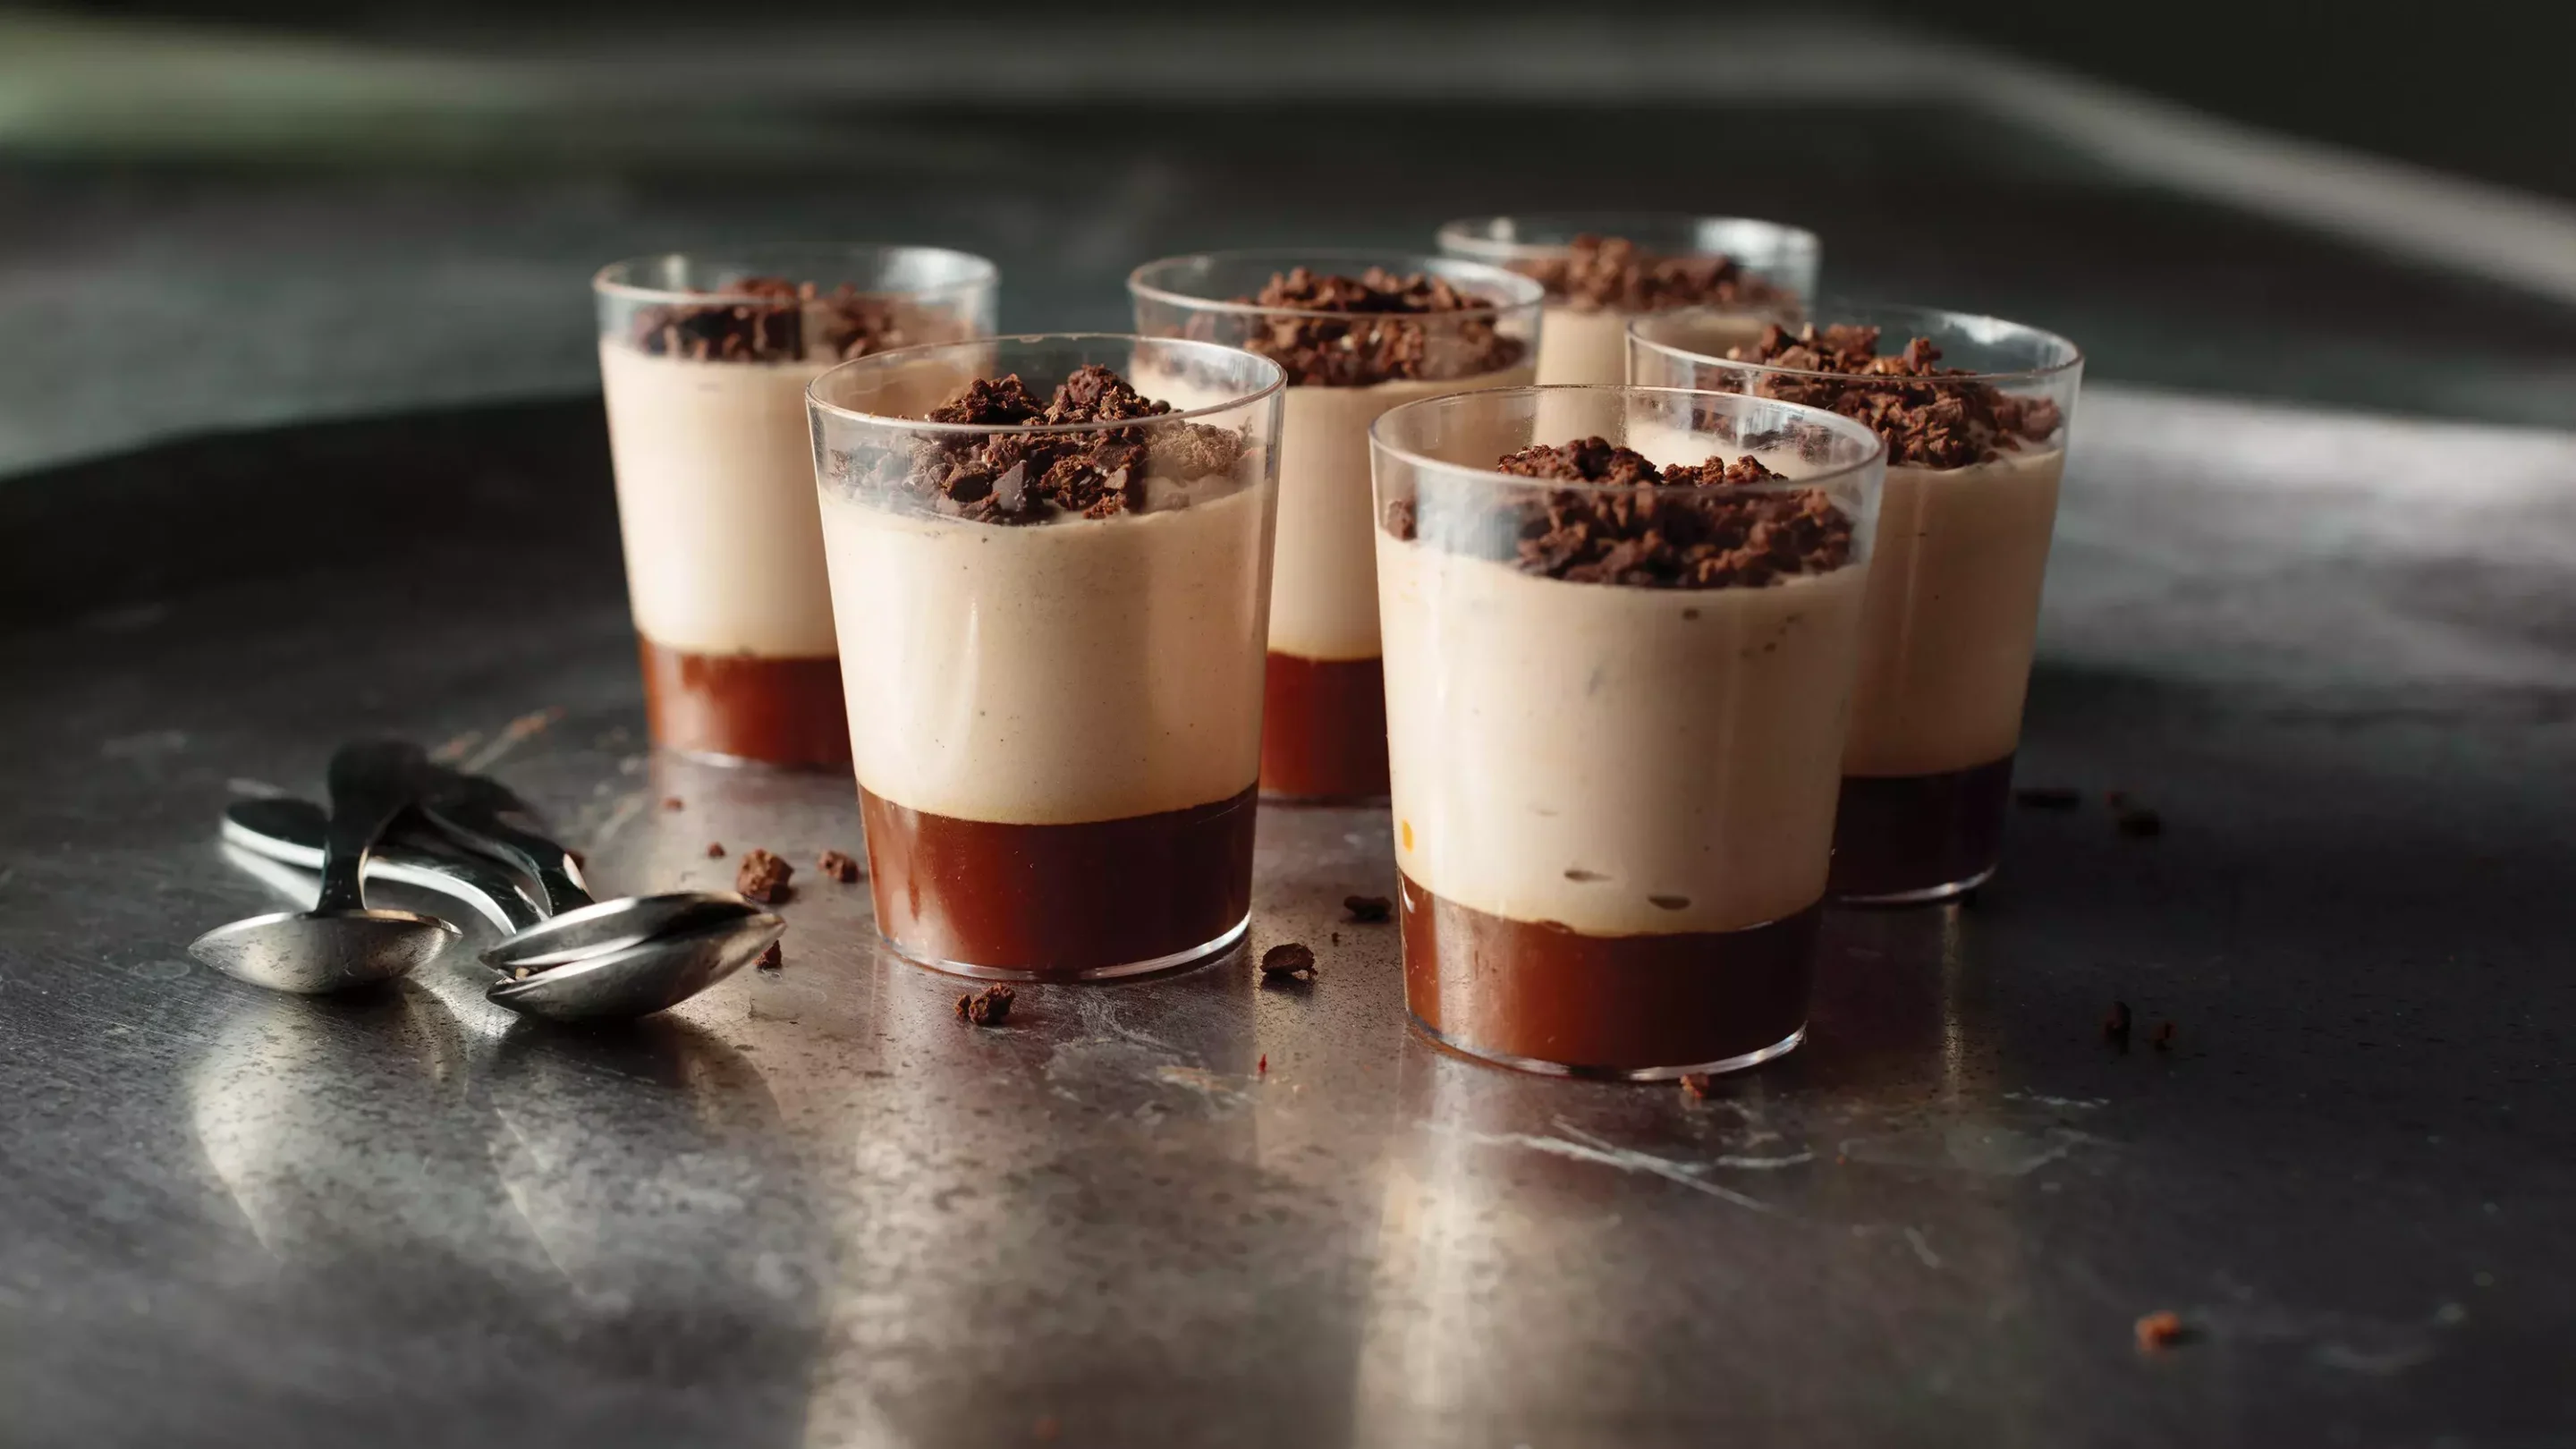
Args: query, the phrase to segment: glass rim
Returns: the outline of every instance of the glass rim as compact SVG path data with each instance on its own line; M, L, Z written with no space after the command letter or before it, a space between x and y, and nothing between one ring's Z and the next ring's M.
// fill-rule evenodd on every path
M1536 312L1545 302L1545 288L1526 276L1480 260L1409 251L1331 248L1255 248L1181 253L1149 260L1132 269L1126 281L1130 297L1198 311L1260 317L1348 319L1375 317L1420 321L1435 319L1496 319L1520 311ZM1478 305L1436 313L1365 313L1279 306L1195 296L1146 283L1143 279L1148 271L1188 262L1253 262L1264 259L1277 260L1279 272L1320 263L1360 263L1396 270L1392 262L1414 272L1437 274L1461 268L1476 273L1472 280L1497 284L1519 300L1488 302L1478 298Z
M1486 234L1496 223L1542 223L1578 232L1617 237L1623 229L1616 222L1683 223L1693 227L1717 225L1767 232L1784 248L1820 253L1821 237L1810 229L1765 218L1669 211L1584 210L1559 212L1503 213L1455 218L1443 223L1435 234L1437 244L1484 259L1491 257L1527 258L1564 255L1571 244L1501 240ZM1703 251L1685 255L1726 255L1741 262L1735 254Z
M999 265L979 254L939 246L889 243L815 242L811 243L759 243L739 247L655 252L618 259L599 268L591 278L594 293L632 301L703 305L734 303L778 305L781 299L744 292L707 291L649 286L622 277L649 265L677 260L722 261L730 257L750 259L794 253L852 258L867 256L889 259L907 254L963 264L961 277L924 286L880 289L853 288L854 296L911 300L940 298L998 284Z
M1061 435L1163 425L1233 411L1285 391L1288 375L1277 362L1244 349L1202 340L1103 332L1060 332L1004 335L916 344L843 361L818 374L804 391L809 409L850 422L956 435ZM825 382L844 372L923 360L933 352L971 348L996 348L1010 344L1089 343L1148 343L1232 359L1249 359L1268 370L1269 378L1261 387L1216 403L1144 417L1064 423L1002 424L947 422L870 413L831 402L819 394Z
M2080 369L2087 360L2079 347L2059 334L1991 315L1915 304L1831 299L1799 308L1798 323L1823 327L1839 325L1878 325L1883 333L1892 330L1883 323L1829 323L1820 319L1842 314L1908 317L1954 330L1986 329L2064 351L2061 361L2037 367L1990 371L1971 370L1926 378L1881 377L1783 366L1776 363L1735 360L1647 336L1645 329L1680 325L1692 319L1762 315L1763 309L1703 305L1632 317L1624 331L1629 342L1665 357L1757 374L1822 380L1912 382L1946 385L1983 384L1998 386L2051 381ZM1768 319L1776 325L1790 326L1775 316ZM1928 327L1912 335L1931 335Z
M1536 478L1437 459L1390 440L1383 431L1390 420L1420 410L1545 394L1608 393L1669 396L1730 402L1739 410L1749 405L1792 413L1849 439L1866 443L1868 451L1858 460L1802 477L1728 486L1728 491L1775 493L1824 487L1857 477L1887 462L1887 442L1870 426L1821 408L1748 394L1622 383L1532 385L1512 388L1481 389L1420 399L1391 408L1370 424L1370 446L1417 468L1469 476L1491 483L1558 490L1611 493L1634 492L1639 484Z

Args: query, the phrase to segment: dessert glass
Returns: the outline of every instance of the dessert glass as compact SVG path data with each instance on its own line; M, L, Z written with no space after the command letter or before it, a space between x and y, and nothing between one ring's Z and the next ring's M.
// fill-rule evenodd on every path
M1498 390L1429 400L1387 413L1372 429L1406 996L1414 1022L1431 1037L1473 1056L1543 1073L1647 1079L1748 1067L1791 1050L1803 1037L1884 448L1867 427L1820 411L1748 397L1627 386ZM1719 523L1748 507L1828 501L1842 516L1847 549L1838 563L1704 588L1577 580L1532 570L1524 522L1557 506L1610 507L1638 497L1637 487L1528 478L1494 471L1496 458L1534 443L1543 417L1639 450L1661 466L1754 454L1786 477L1777 482L1653 490L1657 503Z
M1281 440L1279 522L1270 622L1261 786L1272 799L1327 803L1380 801L1388 791L1385 706L1370 524L1368 427L1380 414L1407 401L1470 389L1523 385L1533 380L1541 294L1534 282L1497 268L1421 255L1324 251L1253 251L1178 256L1140 266L1128 280L1139 333L1220 342L1278 358L1290 367ZM1360 313L1307 310L1230 300L1257 295L1276 277L1302 267L1319 274L1357 277L1376 267L1397 276L1420 274L1444 280L1477 304L1461 310L1419 313ZM1379 377L1364 369L1349 383L1319 381L1293 355L1315 330L1345 328L1359 353L1407 328L1419 333L1418 356L1397 376ZM1191 392L1178 382L1156 387L1138 379L1146 393L1179 402Z
M606 266L594 278L601 368L632 611L638 636L650 735L657 746L701 757L799 767L831 767L848 761L848 735L812 481L804 389L822 370L862 351L990 335L998 271L984 258L927 247L809 245L636 258Z
M1732 333L1688 311L1640 321L1631 329L1631 372L1636 381L1784 398L1854 413L1891 393L1908 405L2006 399L2048 423L2036 436L2014 434L1975 460L1942 457L1889 425L1890 463L1866 613L1835 845L1833 893L1850 903L1903 904L1947 900L1976 887L1997 869L2057 499L2081 379L2082 355L2064 338L1994 318L1914 307L1826 303L1815 314L1827 323L1878 327L1880 355L1899 353L1912 338L1928 338L1957 376L1854 376L1726 359Z
M1619 238L1650 258L1730 257L1738 266L1743 295L1725 304L1707 307L1709 318L1734 317L1750 343L1766 321L1792 319L1816 290L1822 247L1813 232L1751 218L1699 217L1678 214L1605 212L1466 218L1442 226L1437 240L1442 253L1533 273L1567 257L1579 237ZM1635 316L1650 314L1550 289L1536 379L1539 384L1613 384L1627 381L1626 329ZM1678 305L1705 304L1709 299L1694 298Z
M1249 916L1282 371L1270 361L1220 345L1113 335L1009 337L894 351L838 366L812 384L813 458L879 931L908 958L961 975L1057 980L1114 977L1188 964L1234 944ZM1005 523L958 516L952 499L922 489L956 458L1111 443L1143 444L1142 478L1113 474L1138 504L1099 518L1062 512ZM1204 402L1157 418L1047 425L931 422L924 416L971 381L1016 375L1040 397L1095 363L1132 378L1188 376ZM1034 482L1014 465L995 482L991 497Z

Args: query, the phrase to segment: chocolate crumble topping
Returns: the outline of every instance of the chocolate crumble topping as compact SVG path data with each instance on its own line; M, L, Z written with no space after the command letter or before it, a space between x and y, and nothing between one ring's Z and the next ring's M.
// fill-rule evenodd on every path
M905 484L943 515L992 524L1036 524L1065 513L1096 520L1162 506L1148 496L1148 475L1183 481L1233 476L1247 449L1242 434L1201 424L1157 422L1173 410L1168 403L1146 398L1110 368L1094 364L1076 371L1042 403L1017 375L977 380L927 414L928 421L1010 427L1132 421L1136 426L1064 433L1005 433L925 440L915 452Z
M1563 255L1527 259L1510 264L1512 269L1541 282L1550 301L1566 303L1585 311L1608 309L1631 313L1652 312L1697 305L1752 305L1781 300L1784 294L1771 284L1748 274L1729 256L1709 254L1671 256L1649 253L1627 238L1585 234L1577 236Z
M862 871L860 864L853 856L836 849L823 850L818 859L818 869L827 878L842 884L852 884L861 879Z
M1614 485L1614 489L1567 489L1502 505L1512 515L1502 529L1472 518L1447 520L1455 536L1439 541L1464 553L1491 555L1497 539L1509 538L1512 562L1524 572L1572 582L1683 589L1766 585L1787 576L1829 572L1850 562L1853 522L1822 489L1736 491L1745 485L1777 481L1782 477L1751 456L1660 469L1641 454L1594 436L1560 446L1532 446L1498 460L1497 471L1530 478ZM1416 538L1419 519L1410 499L1391 504L1388 525L1398 538Z
M636 313L632 326L632 343L642 353L705 362L769 363L817 356L845 360L927 339L909 336L898 302L864 294L845 283L826 294L813 284L765 277L747 279L724 290L728 296L749 300L647 306Z
M774 904L786 896L793 869L784 859L763 848L754 848L744 854L737 872L736 891L748 899L764 904Z
M1257 295L1233 299L1238 304L1287 309L1317 315L1264 317L1241 346L1282 365L1292 386L1362 387L1392 380L1441 380L1476 376L1516 365L1527 351L1523 340L1500 333L1491 315L1473 315L1434 325L1418 320L1433 315L1485 311L1491 304L1432 274L1397 275L1373 267L1358 277L1319 275L1303 267L1275 276Z
M958 997L955 1009L957 1017L978 1026L996 1027L1005 1025L1016 995L1011 987L996 985Z
M1891 465L1948 470L1988 461L2055 436L2064 420L2053 399L2010 396L1989 383L1963 383L1954 380L1972 375L1965 369L1939 367L1940 351L1928 338L1914 337L1895 355L1879 356L1880 328L1861 326L1816 326L1810 322L1795 334L1774 323L1755 346L1729 349L1728 359L1838 376L1816 377L1763 374L1756 385L1761 396L1826 409L1869 425L1888 443ZM1839 376L1868 379L1864 382L1840 382Z

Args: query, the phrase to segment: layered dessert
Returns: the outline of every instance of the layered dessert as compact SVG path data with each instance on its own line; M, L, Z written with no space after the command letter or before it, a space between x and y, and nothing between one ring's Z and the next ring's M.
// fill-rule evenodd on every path
M1764 395L1830 409L1874 427L1889 447L1889 466L1861 642L1833 871L1835 894L1854 899L1936 899L1972 886L1992 872L1998 857L2064 458L2064 410L2051 396L2014 396L1977 374L1941 365L1941 348L1921 336L1884 355L1876 326L1809 326L1794 332L1775 326L1729 358L1765 365L1756 389Z
M971 974L1081 977L1153 969L1207 953L1235 939L1248 919L1260 739L1272 493L1268 441L1241 428L1165 420L1170 404L1145 398L1108 367L1089 365L1041 397L1014 375L976 379L925 415L930 427L908 432L899 420L823 435L822 527L851 699L850 732L880 931L913 958Z
M1392 797L1408 1007L1425 1031L1460 1050L1517 1065L1586 1074L1654 1076L1746 1066L1792 1047L1803 1033L1865 579L1853 516L1822 488L1789 483L1757 456L1662 466L1633 450L1590 437L1562 447L1528 447L1491 466L1533 487L1468 476L1389 487L1377 545L1393 760Z
M1616 384L1627 380L1627 329L1631 318L1688 307L1711 309L1705 325L1713 340L1724 345L1754 342L1774 314L1797 303L1793 295L1744 269L1733 257L1716 254L1664 255L1654 253L1625 238L1584 233L1559 251L1510 262L1512 268L1538 281L1547 291L1536 380L1542 384ZM1731 311L1743 313L1734 336L1724 335Z
M1444 393L1527 384L1535 368L1526 339L1497 324L1495 300L1468 292L1441 275L1368 269L1353 277L1294 268L1274 274L1257 292L1225 303L1252 320L1227 340L1281 365L1289 381L1281 441L1278 522L1269 631L1261 786L1272 797L1322 801L1382 799L1388 788L1385 702L1372 545L1368 428L1382 413L1407 402ZM1198 395L1187 378L1145 378L1145 385L1177 401Z
M690 753L794 766L834 765L848 759L848 733L815 500L803 394L820 371L848 357L953 335L891 299L775 278L757 278L729 286L708 301L646 305L600 342L600 358L632 610L637 630L650 732L656 744Z

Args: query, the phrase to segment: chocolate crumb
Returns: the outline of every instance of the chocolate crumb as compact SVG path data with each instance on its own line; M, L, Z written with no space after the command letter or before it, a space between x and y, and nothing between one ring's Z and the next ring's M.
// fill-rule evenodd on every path
M1392 901L1385 896L1365 896L1354 894L1345 897L1343 904L1350 920L1359 923L1384 923L1392 918Z
M1715 1079L1712 1074L1703 1072L1684 1073L1679 1079L1679 1084L1684 1093L1694 1099L1706 1099L1712 1096L1715 1090Z
M784 859L763 848L753 848L743 856L737 872L736 891L750 900L764 904L773 904L785 898L794 869Z
M859 862L849 854L836 849L823 850L818 859L818 868L825 877L842 884L853 884L861 878L862 872Z
M2125 1002L2115 1000L2102 1022L2102 1031L2105 1039L2125 1051L2129 1044L2133 1020L2132 1008Z
M2133 1330L2137 1347L2141 1352L2154 1352L2189 1342L2193 1336L2178 1314L2168 1310L2149 1313L2137 1319Z
M764 951L755 964L757 969L767 971L777 971L783 969L783 952L780 943L773 942Z
M1131 421L1138 425L1062 433L996 433L925 439L912 456L902 483L940 515L1000 525L1040 523L1063 514L1095 519L1148 511L1148 475L1184 482L1234 476L1247 448L1243 434L1201 424L1159 421L1172 411L1169 403L1144 397L1113 370L1096 364L1078 369L1042 404L1017 375L975 381L927 414L928 421L1010 427Z
M2171 1051L2178 1037L2178 1029L2175 1023L2168 1019L2159 1022L2151 1034L2151 1046L2158 1051Z
M1764 586L1793 575L1824 573L1843 567L1852 558L1853 522L1822 488L1754 489L1745 485L1776 483L1781 477L1752 456L1661 468L1632 450L1592 436L1559 446L1531 446L1497 460L1496 470L1516 476L1598 485L1521 496L1500 504L1505 516L1454 514L1443 518L1440 543L1472 555L1493 556L1508 546L1513 564L1524 572L1570 582L1678 589Z
M661 808L666 811L676 812L682 810L684 806L682 799L676 796L665 796L661 802Z
M996 985L958 997L955 1010L958 1017L975 1025L999 1027L1005 1024L1016 995L1011 987Z
M720 842L710 841L707 846L705 853L708 859L723 858L727 852Z
M1311 949L1300 943L1283 943L1268 950L1258 965L1264 979L1310 978L1316 974L1316 959Z
M1585 311L1609 309L1633 313L1658 311L1696 305L1751 305L1782 300L1781 290L1744 272L1736 261L1722 254L1666 255L1650 253L1624 237L1578 234L1561 256L1532 258L1512 263L1511 268L1540 282L1551 301L1565 302Z
M1373 267L1358 277L1319 274L1301 267L1274 276L1257 295L1233 299L1239 305L1267 307L1303 314L1261 318L1256 332L1238 345L1281 364L1292 386L1360 387L1398 379L1458 379L1516 366L1527 351L1524 341L1498 332L1489 301L1464 292L1442 277L1426 274L1398 276ZM1468 313L1437 325L1418 320L1429 315Z
M646 355L671 356L699 362L762 363L804 359L814 354L846 360L914 342L934 340L909 320L912 310L896 300L863 294L845 283L826 294L814 284L764 277L746 279L723 289L734 300L649 306L636 312L630 336L634 346Z
M1256 1065L1256 1076L1266 1076L1267 1070L1267 1057L1265 1052L1259 1058Z
M2061 811L2078 809L2082 803L2082 791L2069 787L2034 786L2018 788L2014 791L2015 802L2023 808Z
M2160 836L2162 829L2161 815L2153 809L2131 805L2122 807L2115 815L2115 827L2121 835L2133 838L2149 838Z
M1766 372L1756 382L1760 395L1823 408L1868 424L1888 443L1890 464L1945 471L1991 460L2055 436L2064 419L2053 399L2010 396L1990 383L1956 381L1973 375L1964 369L1939 367L1940 350L1927 338L1913 338L1895 355L1879 356L1880 329L1863 326L1816 326L1810 322L1795 334L1773 323L1754 346L1729 349L1729 360L1764 363L1810 376Z

